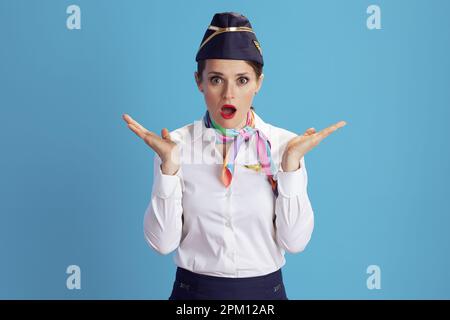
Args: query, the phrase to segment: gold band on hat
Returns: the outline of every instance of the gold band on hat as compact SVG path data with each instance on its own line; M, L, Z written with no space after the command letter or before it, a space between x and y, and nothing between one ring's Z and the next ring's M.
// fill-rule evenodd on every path
M211 25L208 28L208 30L212 30L216 31L212 34L204 41L203 42L199 48L198 51L208 42L214 37L222 33L229 32L235 32L239 31L255 33L254 32L251 27L229 27L223 28Z

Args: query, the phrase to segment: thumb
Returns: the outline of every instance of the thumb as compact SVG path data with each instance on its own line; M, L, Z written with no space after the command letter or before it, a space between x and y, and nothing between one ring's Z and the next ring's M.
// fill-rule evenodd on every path
M163 128L161 131L161 135L164 140L167 140L171 141L170 133L169 132L167 128Z
M312 128L307 129L304 134L305 135L310 135L316 132L315 128L312 127Z

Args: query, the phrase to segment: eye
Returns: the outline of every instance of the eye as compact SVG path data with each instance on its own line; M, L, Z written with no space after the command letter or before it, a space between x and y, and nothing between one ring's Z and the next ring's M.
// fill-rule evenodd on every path
M220 84L222 80L220 77L216 76L212 77L211 76L210 80L212 84L217 85L215 84Z
M239 84L245 85L244 84L248 83L249 79L246 77L242 77L238 79Z

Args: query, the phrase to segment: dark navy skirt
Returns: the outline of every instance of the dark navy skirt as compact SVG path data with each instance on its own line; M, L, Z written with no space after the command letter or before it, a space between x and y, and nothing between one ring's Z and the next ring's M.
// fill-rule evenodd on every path
M281 269L269 274L255 277L237 278L219 277L199 274L179 267L178 266L172 292L168 300L287 300L285 289L282 277Z

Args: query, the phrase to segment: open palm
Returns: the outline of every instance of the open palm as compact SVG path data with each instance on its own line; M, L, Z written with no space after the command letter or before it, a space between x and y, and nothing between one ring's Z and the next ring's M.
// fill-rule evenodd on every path
M318 132L313 128L307 129L303 135L299 135L291 139L287 144L286 149L290 154L295 155L299 158L303 157L307 153L315 147L324 139L332 133L338 129L346 125L346 121L341 121Z
M178 163L179 157L179 152L177 144L173 141L171 139L169 132L167 128L163 128L161 131L161 137L154 133L148 130L136 121L129 116L128 114L124 114L122 117L127 124L129 128L157 153L163 162L169 161L173 163Z

